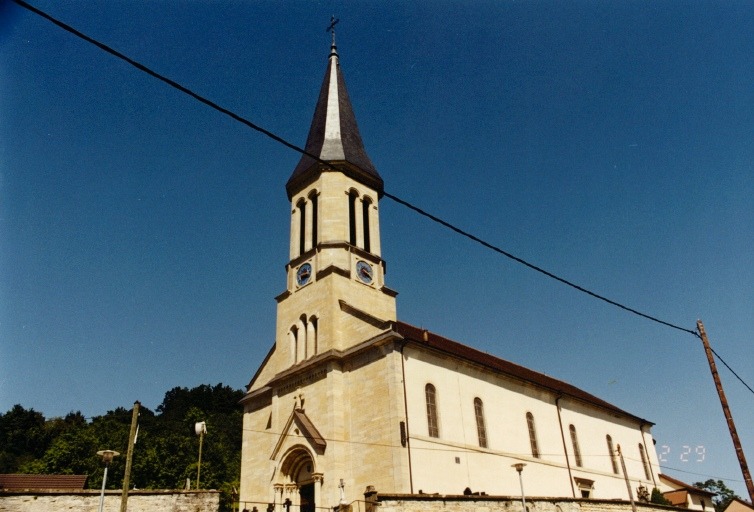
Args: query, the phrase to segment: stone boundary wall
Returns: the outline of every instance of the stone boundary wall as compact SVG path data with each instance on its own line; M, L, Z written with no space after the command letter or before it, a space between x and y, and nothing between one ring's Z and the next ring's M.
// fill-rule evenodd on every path
M97 490L67 491L43 490L0 490L0 512L49 512L53 511L88 512L98 512L101 491ZM219 491L140 490L129 491L128 512L217 512L219 508ZM103 512L120 512L121 491L105 490Z
M481 496L404 495L391 495L366 492L365 496L366 500L365 512L522 512L521 497ZM528 512L633 512L632 504L628 501L620 500L606 500L594 499L526 497L526 507ZM637 512L678 512L677 508L640 502L636 502Z

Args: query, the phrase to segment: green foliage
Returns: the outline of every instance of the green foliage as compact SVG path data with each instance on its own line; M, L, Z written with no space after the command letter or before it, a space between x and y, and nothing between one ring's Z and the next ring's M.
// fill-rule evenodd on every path
M194 424L199 421L206 421L208 433L204 436L201 469L201 488L222 490L221 510L229 510L234 490L238 488L242 431L242 410L238 404L244 392L219 384L215 386L201 385L192 389L177 387L167 392L163 401L157 408L157 415L145 407L140 408L138 436L134 451L130 484L139 489L183 489L190 478L192 489L196 484L199 440L194 431ZM107 489L122 488L132 414L132 410L120 407L88 422L80 412L72 412L65 417L46 420L41 413L17 405L0 417L0 473L75 474L89 474L88 487L96 489L101 486L103 473L102 460L96 454L97 450L111 449L122 453L108 467Z
M670 506L672 504L662 493L659 489L655 487L652 491L651 495L650 502L654 504Z
M42 414L31 409L27 410L17 404L10 410L0 417L0 445L2 449L0 456L0 473L7 473L15 471L18 467L41 457L49 445L49 440L45 427L45 420Z
M695 487L709 491L717 494L712 500L714 504L716 512L722 512L730 503L735 498L739 498L732 489L728 488L723 480L708 479L704 482L697 482L693 484Z

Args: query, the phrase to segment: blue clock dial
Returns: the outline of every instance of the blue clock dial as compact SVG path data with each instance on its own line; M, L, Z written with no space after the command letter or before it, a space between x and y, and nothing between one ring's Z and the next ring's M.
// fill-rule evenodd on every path
M301 265L297 271L296 276L298 285L302 286L308 283L311 279L312 273L312 269L311 264L307 263Z
M367 262L363 261L359 261L356 266L356 270L357 276L362 282L369 284L373 281L373 270L371 266Z

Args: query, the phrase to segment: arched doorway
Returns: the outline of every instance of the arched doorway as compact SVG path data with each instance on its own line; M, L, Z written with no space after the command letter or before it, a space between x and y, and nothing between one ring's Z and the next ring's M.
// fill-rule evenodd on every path
M284 455L280 470L281 475L287 484L295 484L296 495L288 496L294 506L298 505L298 511L294 509L290 512L311 512L315 512L317 498L319 493L316 487L321 481L321 475L315 473L314 461L310 452L304 446L295 446Z

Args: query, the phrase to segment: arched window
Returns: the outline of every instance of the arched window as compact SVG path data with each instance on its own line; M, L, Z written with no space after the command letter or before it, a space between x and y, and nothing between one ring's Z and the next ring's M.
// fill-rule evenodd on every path
M363 224L363 228L364 250L368 252L371 250L370 243L370 231L369 216L369 212L372 202L370 198L365 197L362 203Z
M540 455L536 434L535 424L533 415L531 412L527 412L526 417L529 435L530 444L532 456L539 459Z
M316 248L318 243L318 196L316 190L310 193L309 197L311 204L311 215L312 219L311 238L311 244L312 248Z
M318 324L318 320L316 316L312 316L309 321L308 326L308 344L310 348L310 356L316 355L318 352L318 340L317 338L318 334L317 330Z
M571 424L569 428L572 444L576 467L582 467L583 465L580 449L577 437L575 425Z
M306 232L306 203L302 198L297 204L300 213L299 218L299 254L303 254L305 252Z
M349 192L349 243L352 245L356 245L357 240L356 217L356 202L358 195L354 189Z
M431 384L427 384L425 387L425 393L427 414L428 430L428 436L438 438L439 436L439 429L436 396L436 388Z
M307 319L305 315L301 315L299 322L299 332L300 334L299 338L300 360L305 360L309 357L308 350L308 340L307 342L308 334Z
M650 480L651 478L650 468L649 466L644 447L640 442L638 446L643 467L646 480Z
M292 326L289 332L290 348L292 355L291 359L293 364L298 363L298 342L299 344L298 335L298 329L296 326Z
M474 406L477 430L478 436L479 446L483 448L488 448L487 442L483 406L483 401L478 397L474 399Z
M609 456L611 461L612 466L612 470L614 474L619 474L618 462L616 456L613 445L612 439L610 435L607 435L606 438Z

